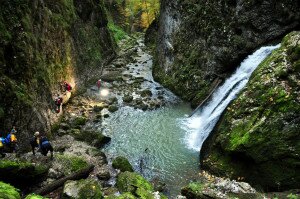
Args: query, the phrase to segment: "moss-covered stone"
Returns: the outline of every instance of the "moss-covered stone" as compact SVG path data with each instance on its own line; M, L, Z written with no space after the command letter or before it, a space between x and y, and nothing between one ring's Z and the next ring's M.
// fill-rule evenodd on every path
M194 199L201 198L206 198L204 197L202 192L203 188L204 187L202 183L198 182L193 182L195 183L191 183L187 186L183 188L182 187L181 194L187 197L188 198L196 198Z
M118 109L118 107L114 105L111 105L108 107L108 111L112 112L112 113L117 111Z
M34 165L28 162L13 161L7 160L1 160L0 165L0 171L1 175L0 176L0 180L11 183L11 184L22 187L22 186L36 183L42 180L43 180L47 173L49 168L45 166L41 165Z
M132 166L128 160L127 159L127 158L119 156L120 157L115 158L112 163L113 168L118 169L122 172L123 172L127 171L132 172L134 171Z
M82 117L76 117L73 122L74 125L77 126L81 126L86 124L87 120L87 118L85 117L80 116Z
M84 180L76 181L67 181L64 186L63 195L62 199L99 199L103 198L103 197L100 184L97 181L89 179L87 180L82 179Z
M122 193L129 192L137 196L141 197L141 196L145 197L151 195L151 194L153 191L154 190L153 187L148 181L138 174L133 172L131 172L125 171L127 172L120 173L117 178L117 182L116 185L117 187Z
M138 198L131 193L125 192L127 193L124 193L118 196L112 195L107 196L106 198L109 199L134 199Z
M26 196L25 199L48 199L48 198L38 195L34 194L30 194Z
M300 119L299 117L300 113L299 85L300 74L296 69L294 63L298 61L300 58L292 55L297 54L297 49L300 45L300 32L293 32L285 37L279 50L277 50L261 64L253 74L246 88L240 95L227 109L227 110L214 134L204 143L203 147L206 152L202 153L203 166L213 172L234 178L243 177L254 185L260 185L264 188L270 190L282 190L296 188L300 181L300 171L299 167L300 161L300 143L299 139ZM208 146L213 139L213 147Z
M83 141L95 147L100 148L104 146L106 144L110 142L111 138L104 135L101 132L97 131L81 131L74 134L73 133L74 138L78 140Z
M133 96L124 96L123 99L124 102L129 103L133 101Z
M5 199L21 199L21 197L19 193L19 190L8 184L4 183L0 181L0 198Z
M55 159L53 164L60 165L57 167L61 169L60 172L61 172L65 175L68 175L79 170L84 168L88 166L88 163L82 158L77 156L65 155L55 155Z

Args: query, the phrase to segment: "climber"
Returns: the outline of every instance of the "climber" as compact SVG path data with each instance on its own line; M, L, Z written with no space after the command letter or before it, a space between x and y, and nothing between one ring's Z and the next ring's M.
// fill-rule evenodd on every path
M98 91L99 90L100 90L101 85L102 81L100 78L97 82Z
M50 150L51 158L52 160L53 158L53 148L49 141L48 140L45 136L41 136L39 132L35 132L34 135L34 136L30 141L30 142L32 149L33 155L35 155L35 147L37 147L39 148L38 151L41 152L42 155L47 156L47 154Z
M71 92L72 88L72 87L69 83L68 84L65 80L63 84L64 86L64 90L70 92Z
M5 139L2 137L0 137L0 154L2 158L4 158L6 154L4 153L4 149Z
M4 143L7 148L8 148L9 152L17 152L18 147L17 143L17 139L16 135L15 135L17 131L16 130L14 126L13 128L10 133L9 133L5 139Z
M55 101L56 108L56 112L59 113L60 112L60 108L63 101L63 98L59 96L61 95L58 94L57 95L54 101Z

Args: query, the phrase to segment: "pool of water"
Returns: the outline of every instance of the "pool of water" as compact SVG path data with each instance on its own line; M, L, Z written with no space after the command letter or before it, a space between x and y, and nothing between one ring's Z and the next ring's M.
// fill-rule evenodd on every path
M124 156L128 158L130 162L134 167L135 171L139 173L149 180L154 178L158 178L167 184L167 190L166 194L170 196L174 196L180 193L180 189L191 181L196 179L199 169L199 152L188 148L185 139L186 131L181 128L182 123L191 111L189 104L183 103L178 103L151 111L143 111L127 107L123 107L113 114L109 118L105 119L104 124L107 128L106 134L112 138L111 143L103 150L108 154L109 158L113 158L117 156Z

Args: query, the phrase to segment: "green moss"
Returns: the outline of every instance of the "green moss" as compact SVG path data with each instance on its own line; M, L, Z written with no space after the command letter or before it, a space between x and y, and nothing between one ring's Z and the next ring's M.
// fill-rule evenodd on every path
M120 173L118 176L116 185L120 192L121 191L122 193L127 192L131 192L132 194L136 194L137 190L140 189L144 190L147 192L151 192L153 191L153 187L148 181L138 174L136 173L125 171L127 172Z
M73 124L76 126L81 126L86 124L87 120L87 118L85 117L78 117L74 119Z
M118 157L114 159L112 163L113 168L118 169L122 172L123 172L127 171L132 172L134 171L132 166L129 162L125 157Z
M136 197L131 193L127 193L129 192L125 193L124 193L119 196L111 195L110 195L107 197L105 198L110 199L134 199L138 198Z
M114 38L117 43L121 40L124 39L127 34L123 31L123 29L112 22L109 22L108 25L109 30L110 30L113 35Z
M88 166L88 163L82 158L77 156L63 155L55 155L55 158L59 165L60 163L64 169L64 174L67 175L84 168Z
M19 190L8 184L4 183L0 181L0 198L5 199L21 199L21 197L19 193Z
M76 133L73 133L73 136L78 140L83 141L95 147L100 148L102 147L109 142L110 142L111 138L108 137L103 135L101 132L97 131L85 131L79 132L81 131L76 131Z
M34 194L30 194L26 196L25 199L49 199L44 197L43 197L39 195Z
M67 181L64 186L64 191L63 189L64 195L63 193L62 199L72 198L81 199L99 199L103 198L100 184L96 181L91 179L81 179L83 180L75 181Z

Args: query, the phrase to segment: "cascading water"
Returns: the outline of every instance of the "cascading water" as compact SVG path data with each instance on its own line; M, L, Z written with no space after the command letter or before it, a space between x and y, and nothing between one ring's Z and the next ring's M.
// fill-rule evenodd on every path
M274 49L279 48L280 45L263 47L258 50L251 55L242 62L240 66L236 71L230 78L225 81L225 83L214 92L211 98L211 101L205 106L195 113L192 117L184 119L182 122L182 128L187 132L185 140L189 148L198 151L201 149L203 143L213 129L219 118L222 113L227 106L237 95L241 90L247 83L252 73L256 68Z

